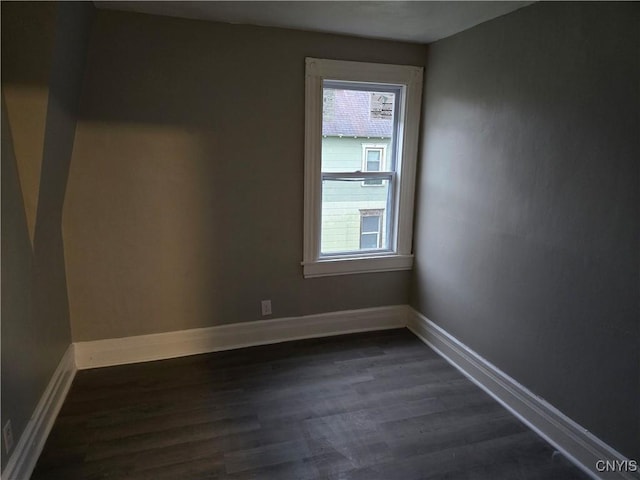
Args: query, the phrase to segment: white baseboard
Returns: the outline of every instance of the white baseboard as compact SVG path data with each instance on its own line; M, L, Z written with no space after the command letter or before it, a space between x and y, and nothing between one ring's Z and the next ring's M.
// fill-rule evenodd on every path
M259 345L269 344L300 339L395 328L404 328L406 324L406 305L393 306L353 310L249 322L163 333L76 343L76 363L79 369L84 369L150 361Z
M37 461L73 381L76 371L74 348L73 343L68 348L60 361L49 382L15 448L1 476L6 480L24 480L30 478Z
M539 434L593 478L598 479L621 479L630 480L639 478L633 472L597 472L596 467L597 460L604 460L624 462L629 460L558 410L543 399L537 396L438 326L416 311L408 307L408 328L423 341L471 380L504 406L522 421Z

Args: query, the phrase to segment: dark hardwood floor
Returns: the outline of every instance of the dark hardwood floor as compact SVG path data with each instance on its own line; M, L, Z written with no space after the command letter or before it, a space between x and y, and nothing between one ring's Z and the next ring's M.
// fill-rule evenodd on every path
M363 479L367 480L456 479L583 479L588 478L543 440L406 330L394 330L300 341L148 363L79 371L33 474L32 479L280 479Z

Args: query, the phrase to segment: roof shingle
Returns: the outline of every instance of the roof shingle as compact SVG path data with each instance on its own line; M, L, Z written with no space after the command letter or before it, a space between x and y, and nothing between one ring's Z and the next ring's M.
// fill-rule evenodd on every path
M372 118L371 111L371 96L372 92L341 89L324 89L323 135L330 136L386 137L391 137L393 126L393 119L386 119Z

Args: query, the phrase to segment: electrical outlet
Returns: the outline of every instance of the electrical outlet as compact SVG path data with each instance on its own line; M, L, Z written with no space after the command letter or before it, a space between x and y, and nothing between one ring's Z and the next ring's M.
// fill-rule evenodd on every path
M262 315L264 316L273 314L272 313L272 311L271 300L263 300L261 303L261 307Z
M3 428L3 439L4 437L5 450L7 454L10 452L13 446L13 438L11 422L12 421L8 420Z

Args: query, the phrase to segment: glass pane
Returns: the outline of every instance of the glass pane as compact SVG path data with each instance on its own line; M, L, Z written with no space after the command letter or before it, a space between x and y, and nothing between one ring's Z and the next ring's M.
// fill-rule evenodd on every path
M380 162L381 156L381 151L379 150L367 150L367 162Z
M378 179L370 180L381 183L378 188L368 188L361 179L345 180L323 180L322 186L321 245L321 255L333 254L347 252L356 252L362 249L378 248L383 249L389 249L389 237L386 227L388 198L390 193L389 180ZM368 242L365 247L361 242L361 232L371 233L380 231L380 242L374 239L375 245L370 247ZM375 215L366 215L373 210L377 211Z
M373 179L371 180L364 180L363 183L366 186L381 186L382 184L382 180Z
M373 91L338 88L323 88L322 160L322 172L355 172L363 169L363 149L366 144L386 145L387 152L392 152L395 110L395 94L391 92L380 93ZM377 171L381 168L382 148L367 150L364 162L378 162Z
M370 232L378 233L379 229L379 224L380 216L362 216L362 232L365 233L372 233Z
M380 162L378 161L369 161L368 159L366 167L366 171L380 171Z
M378 233L372 234L366 233L368 234L362 234L361 236L360 249L374 249L378 247Z

